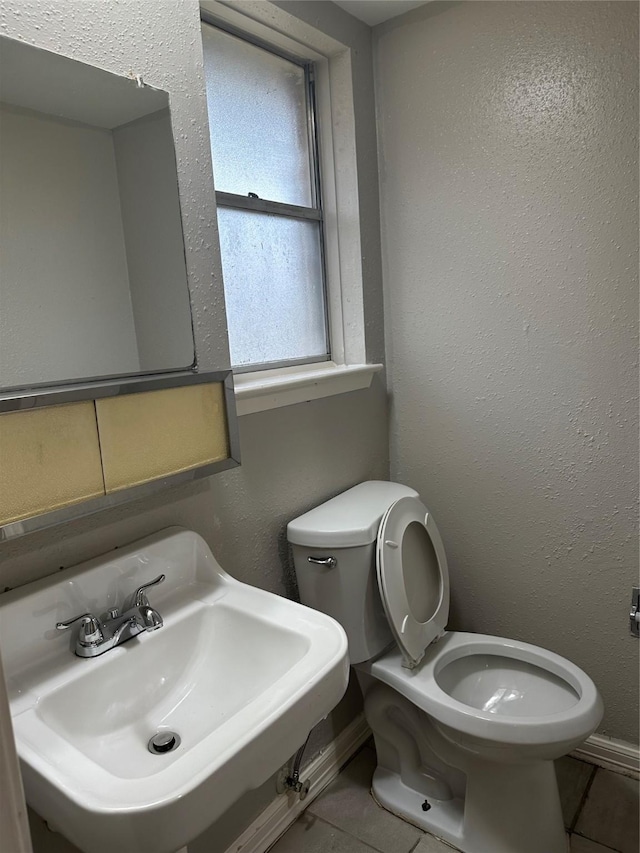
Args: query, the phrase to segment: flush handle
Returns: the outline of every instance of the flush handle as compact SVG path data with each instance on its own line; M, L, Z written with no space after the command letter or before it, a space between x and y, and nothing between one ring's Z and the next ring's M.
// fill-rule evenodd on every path
M308 562L314 564L323 566L329 568L335 568L337 564L336 558L332 556L320 557L308 556Z
M630 621L630 631L632 636L636 637L640 637L640 588L634 587L632 590L632 597L629 617Z

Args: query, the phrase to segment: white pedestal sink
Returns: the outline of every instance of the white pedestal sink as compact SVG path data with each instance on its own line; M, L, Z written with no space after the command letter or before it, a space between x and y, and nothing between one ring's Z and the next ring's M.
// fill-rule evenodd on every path
M342 628L328 616L235 580L221 569L203 539L192 532L174 527L125 548L0 596L0 641L27 802L54 827L87 853L173 853L203 831L242 794L266 781L303 743L310 729L329 713L345 692L348 674L347 642ZM74 656L75 632L59 633L54 624L90 610L97 616L119 605L136 587L163 572L166 582L147 593L164 620L164 626L91 659ZM154 734L176 731L181 741L172 751L152 755L147 744Z

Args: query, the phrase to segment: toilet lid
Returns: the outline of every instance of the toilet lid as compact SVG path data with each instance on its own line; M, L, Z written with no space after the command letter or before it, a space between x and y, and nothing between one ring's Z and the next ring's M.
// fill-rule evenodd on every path
M404 658L403 665L413 668L420 662L429 644L441 635L448 621L449 607L449 575L444 547L433 518L422 503L416 497L402 497L390 506L380 523L377 542L377 569L379 589L390 627Z

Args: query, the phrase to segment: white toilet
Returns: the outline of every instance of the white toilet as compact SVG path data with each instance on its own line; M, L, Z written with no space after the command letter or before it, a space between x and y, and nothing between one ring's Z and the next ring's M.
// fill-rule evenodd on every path
M365 713L375 738L378 761L372 787L375 798L384 807L468 853L566 853L567 847L553 760L572 750L593 732L602 718L603 705L594 683L580 668L556 654L526 643L486 635L445 631L449 609L449 580L445 549L433 519L413 489L394 483L371 481L357 486L297 518L287 525L302 603L333 616L347 631L350 655L365 697Z

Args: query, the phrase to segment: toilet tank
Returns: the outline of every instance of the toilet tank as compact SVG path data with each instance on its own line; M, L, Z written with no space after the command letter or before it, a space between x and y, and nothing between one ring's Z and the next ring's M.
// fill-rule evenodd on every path
M409 496L418 497L418 493L409 487L384 481L368 481L351 488L290 522L287 529L288 539L291 544L301 603L331 615L341 624L348 636L350 662L355 664L377 656L392 642L393 638L387 622L378 588L376 566L376 541L380 520L390 505L401 497ZM336 565L322 564L313 561L332 558Z

